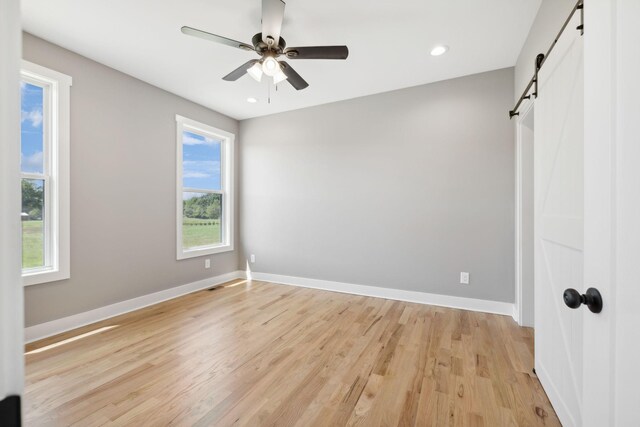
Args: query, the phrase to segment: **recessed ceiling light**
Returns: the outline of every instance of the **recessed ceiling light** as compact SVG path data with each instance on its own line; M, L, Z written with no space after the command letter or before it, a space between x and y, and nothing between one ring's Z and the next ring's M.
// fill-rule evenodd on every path
M447 52L449 48L447 47L449 46L440 45L439 46L435 46L430 52L432 56L439 56Z
M258 100L257 99L253 97L249 97L248 99L247 97L247 102L252 103L257 103Z

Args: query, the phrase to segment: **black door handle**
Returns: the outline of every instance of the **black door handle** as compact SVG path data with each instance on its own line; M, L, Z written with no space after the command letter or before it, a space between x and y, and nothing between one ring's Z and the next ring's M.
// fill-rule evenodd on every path
M603 303L601 295L597 289L593 288L587 289L586 293L581 295L577 290L570 288L564 291L563 298L566 305L573 309L577 309L583 304L587 305L590 311L594 313L600 313L603 307Z

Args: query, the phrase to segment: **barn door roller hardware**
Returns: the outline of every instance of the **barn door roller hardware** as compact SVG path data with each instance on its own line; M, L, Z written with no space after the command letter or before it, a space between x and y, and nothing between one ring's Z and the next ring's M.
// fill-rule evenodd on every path
M580 10L580 25L575 28L579 31L582 36L584 33L584 0L578 0L562 27L549 48L546 54L538 54L535 61L535 68L534 75L526 87L513 109L509 111L509 118L519 115L518 109L523 101L532 97L537 98L538 94L538 73L544 63L556 45L561 36L576 12ZM531 94L529 92L533 86L534 90Z

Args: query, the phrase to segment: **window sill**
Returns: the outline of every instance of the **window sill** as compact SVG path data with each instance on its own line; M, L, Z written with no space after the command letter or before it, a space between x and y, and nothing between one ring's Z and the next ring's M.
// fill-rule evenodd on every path
M222 245L211 247L195 248L190 250L184 251L180 249L177 255L177 260L181 260L186 259L198 257L210 255L227 252L233 251L234 249L233 245L229 244L227 245Z
M70 274L67 272L51 269L42 269L26 273L23 273L22 277L23 279L23 286L29 286L47 283L57 281L68 279L70 278Z

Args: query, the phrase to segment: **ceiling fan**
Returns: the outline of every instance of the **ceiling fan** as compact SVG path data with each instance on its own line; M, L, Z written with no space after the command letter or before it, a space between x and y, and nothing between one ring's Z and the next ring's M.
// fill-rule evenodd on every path
M284 13L285 3L281 0L262 0L262 32L254 35L252 39L252 45L233 40L228 38L186 26L181 27L182 33L248 51L252 51L258 54L261 58L248 61L227 75L222 78L227 81L236 81L246 73L259 82L264 74L272 78L275 84L287 80L297 91L306 88L309 84L286 62L278 59L281 55L289 59L346 59L349 53L347 46L286 47L285 41L280 35Z

